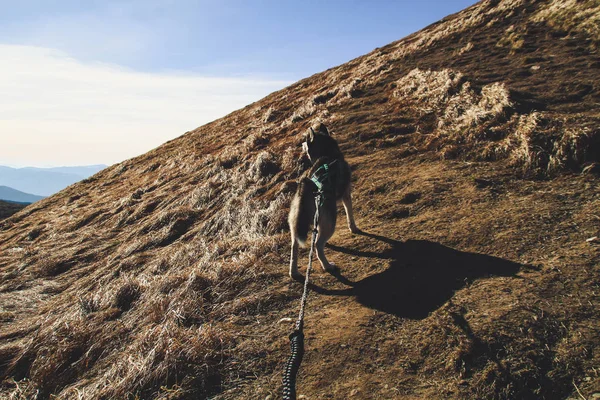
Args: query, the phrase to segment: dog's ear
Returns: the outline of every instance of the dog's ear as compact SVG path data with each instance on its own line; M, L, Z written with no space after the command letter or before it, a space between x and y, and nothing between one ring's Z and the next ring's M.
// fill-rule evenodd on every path
M309 129L305 131L302 136L302 143L309 143L313 140L314 136L314 131L311 130L313 129Z
M324 135L330 136L330 134L325 124L321 123L318 129L319 133L326 134Z

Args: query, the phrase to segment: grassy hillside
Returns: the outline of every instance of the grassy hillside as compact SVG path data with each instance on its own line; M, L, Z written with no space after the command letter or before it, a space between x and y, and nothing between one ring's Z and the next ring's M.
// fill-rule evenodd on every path
M280 397L283 366L289 353L288 340L303 288L286 275L290 247L286 216L296 180L306 165L299 152L303 131L318 120L330 126L353 170L356 220L363 233L353 236L341 222L327 249L328 258L340 267L340 275L314 272L306 319L307 350L297 388L306 398L556 399L591 395L600 391L600 259L599 232L600 99L598 57L600 7L593 1L485 1L362 57L306 79L230 115L189 132L144 155L111 167L0 222L0 367L2 396L23 399L71 398L222 399Z
M26 206L26 204L20 203L9 202L0 200L0 220L7 218L12 215Z

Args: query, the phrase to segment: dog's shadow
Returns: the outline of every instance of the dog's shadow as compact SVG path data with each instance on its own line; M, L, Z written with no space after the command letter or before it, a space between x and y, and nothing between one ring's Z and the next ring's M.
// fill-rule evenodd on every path
M478 278L497 276L514 276L523 265L517 263L488 255L459 251L434 242L422 240L410 240L402 242L362 231L361 235L385 242L391 247L383 252L373 252L347 249L339 246L329 245L332 250L359 257L368 257L391 260L387 270L367 277L359 281L353 282L346 278L338 271L333 274L339 281L351 287L343 290L330 290L311 284L311 289L323 294L334 295L352 295L365 306L405 318L414 319L422 319L449 300L456 291L464 287Z

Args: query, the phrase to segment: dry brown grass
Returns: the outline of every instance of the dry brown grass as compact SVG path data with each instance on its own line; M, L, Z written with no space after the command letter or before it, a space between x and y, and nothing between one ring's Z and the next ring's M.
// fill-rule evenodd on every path
M314 104L314 100L309 102L302 105L294 111L294 112L290 118L292 124L293 123L303 120L311 116L315 113L316 109L315 105Z
M599 133L590 128L576 129L568 128L572 121L541 112L520 115L517 110L506 85L498 82L486 85L479 89L473 88L470 82L466 81L460 72L448 70L436 71L422 71L416 68L397 82L394 96L401 102L407 102L422 115L432 115L436 117L435 130L424 138L424 144L427 148L436 150L445 158L465 157L482 160L510 159L512 164L521 169L522 173L551 174L566 168L571 168L594 160Z
M300 388L310 398L532 398L574 395L574 381L586 396L600 390L598 375L598 260L597 248L585 239L598 235L598 187L594 173L573 174L589 163L600 162L596 57L582 38L590 28L569 28L571 40L558 40L550 21L593 19L584 1L574 15L556 2L484 1L415 35L300 82L224 118L190 132L149 153L104 170L92 180L79 183L0 222L0 397L20 399L121 399L263 398L279 396L282 368L289 351L285 319L295 317L301 286L289 281L286 271L289 243L285 218L296 179L308 166L299 149L303 131L318 120L329 124L354 170L354 193L357 221L368 233L356 237L339 228L326 251L341 268L342 280L316 271L310 302L307 349ZM484 269L490 259L519 271L512 273ZM522 36L496 47L511 25Z
M449 102L451 97L457 93L464 82L464 76L460 72L448 70L436 71L423 71L419 69L414 69L404 77L397 81L396 85L397 89L394 92L394 96L401 99L407 99L418 104L422 113L430 113L435 111Z
M516 32L515 33L514 26L510 26L506 31L505 35L497 42L497 46L501 47L505 47L509 49L513 53L521 49L525 43L525 39L522 33Z
M456 55L458 55L459 56L469 52L470 51L474 49L474 46L472 42L468 42L466 45L458 50L457 49Z
M525 4L525 0L506 0L500 2L482 1L461 12L454 18L450 18L444 23L438 24L434 24L424 30L424 34L413 38L405 43L401 42L396 45L396 49L392 56L394 58L401 59L422 49L427 48L453 35L460 34L483 24L490 26L499 23L501 19L512 17L515 9Z
M24 208L27 205L16 203L8 202L0 200L0 220L7 218Z
M71 222L63 229L51 225L48 235L28 234L27 240L36 242L35 259L27 258L23 251L14 251L28 260L21 273L4 274L15 283L3 286L5 292L17 287L33 273L33 277L80 280L74 290L61 289L45 307L57 316L48 318L42 313L36 323L41 325L34 341L0 348L8 356L4 364L18 380L7 383L8 395L17 398L26 398L39 392L38 397L45 398L52 394L60 398L133 398L137 397L170 398L181 396L204 396L217 390L234 341L224 324L236 315L243 320L245 314L269 300L240 288L261 284L256 270L251 268L263 252L278 246L281 231L285 228L285 205L289 200L289 193L282 193L273 201L262 200L259 195L280 182L282 157L288 166L294 164L299 153L288 150L277 154L263 149L270 139L261 131L245 137L241 147L225 147L201 170L205 179L191 190L181 186L179 196L167 195L173 187L155 179L152 184L132 189L127 196L120 190L103 199L105 206L94 212L83 211L83 216L64 215ZM82 234L91 226L97 233L99 224L108 227L105 257L91 256L94 267L83 274L81 255L66 238L76 231L81 245L96 238ZM189 170L182 158L171 157L165 168L181 171ZM64 248L42 249L39 244L55 240L64 243ZM25 335L29 330L18 328L10 337ZM15 323L13 313L5 312L3 319ZM132 170L121 168L118 179ZM146 173L160 172L159 168L145 169ZM228 164L217 160L237 160ZM104 252L98 246L95 253ZM114 210L107 214L105 207Z
M597 1L593 0L580 1L576 0L552 0L548 6L541 9L531 17L533 22L544 22L553 28L564 32L568 34L582 34L596 43L600 41L600 5Z

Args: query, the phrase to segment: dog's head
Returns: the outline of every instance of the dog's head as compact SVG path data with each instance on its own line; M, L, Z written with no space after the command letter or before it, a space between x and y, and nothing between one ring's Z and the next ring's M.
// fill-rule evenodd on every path
M313 164L319 157L325 157L338 158L342 156L336 140L332 138L326 126L322 123L317 126L316 130L311 127L305 135L302 145L303 150L310 160Z

